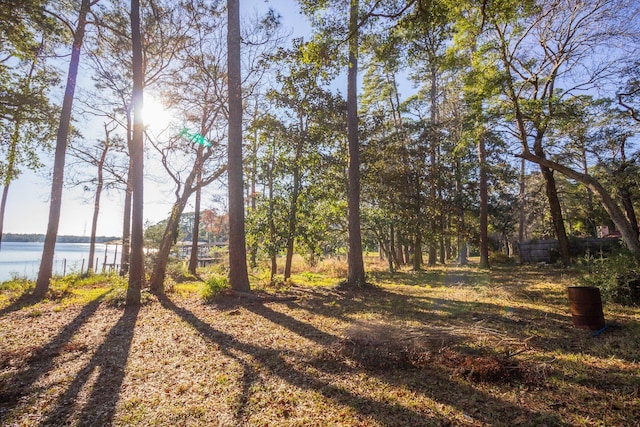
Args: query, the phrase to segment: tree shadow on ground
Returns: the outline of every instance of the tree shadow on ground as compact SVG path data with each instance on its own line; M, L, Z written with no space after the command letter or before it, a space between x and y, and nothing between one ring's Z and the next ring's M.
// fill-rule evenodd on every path
M368 373L390 384L422 394L438 402L457 408L466 414L472 414L474 418L485 423L491 423L506 417L537 420L541 423L552 421L559 422L554 414L545 412L534 412L490 395L479 390L470 385L452 379L449 372L437 366L431 366L421 369L408 368L398 361L387 349L383 349L383 358L389 358L388 363L383 360L381 366L374 369L367 368ZM318 334L316 328L264 305L252 305L245 308L254 313L262 316L274 323L286 328L300 336L325 345L330 344L337 338L333 335L324 333ZM317 360L313 363L316 368L334 373L354 369L330 357L330 360ZM459 337L445 333L446 337L442 336L438 338L448 343L458 341ZM361 355L354 352L351 357L355 362L363 362ZM411 372L411 380L407 380L406 369ZM483 406L479 409L478 402L482 402ZM376 364L382 360L376 358ZM376 292L382 291L378 288Z
M12 312L18 311L26 307L32 306L42 301L42 298L34 296L32 290L26 290L22 295L5 307L0 310L0 316L8 314Z
M397 404L382 402L363 396L356 395L340 387L302 372L285 359L281 351L261 347L238 341L232 336L217 330L184 307L180 307L168 298L161 298L161 303L165 308L172 311L195 329L208 341L221 347L225 354L239 360L229 350L239 351L252 357L264 368L282 380L301 389L307 389L314 390L338 404L349 406L364 415L370 415L384 424L386 420L392 419L397 420L398 425L425 426L430 425L443 425L449 422L444 418L426 418L424 414ZM238 409L237 414L245 414L249 400L249 387L245 384L240 403L243 407ZM242 424L242 419L237 419L238 424ZM244 378L243 383L248 379Z
M463 301L434 297L409 295L378 287L371 287L362 292L357 290L339 291L331 289L320 289L310 290L305 297L285 303L290 309L302 309L315 314L319 314L348 322L360 314L375 314L381 317L398 321L417 321L425 323L446 321L447 323L456 322L467 324L472 322L485 321L502 324L505 328L517 328L543 317L547 322L570 325L570 315L543 311L532 308L512 307L507 300L502 304L477 301Z
M75 318L69 323L48 343L40 348L35 350L31 356L25 361L26 368L18 372L6 380L0 383L0 423L3 421L4 417L20 403L20 398L30 393L30 390L37 381L54 367L55 358L62 353L64 347L71 339L78 330L93 316L100 305L103 298L109 292L105 292L97 298L84 306Z
M451 420L441 415L427 414L419 408L410 408L397 403L376 400L367 396L358 395L346 389L307 373L287 361L283 351L261 347L238 341L232 336L217 330L187 309L179 306L166 297L161 302L164 307L172 311L195 329L209 341L225 349L227 356L230 349L250 355L265 369L291 385L306 390L314 390L337 404L351 407L362 415L374 418L383 425L388 425L391 419L395 425L425 426L430 425L451 425ZM417 393L421 393L436 401L450 405L464 411L472 410L475 406L471 399L468 404L461 403L457 397L463 395L473 395L476 399L481 398L486 404L512 416L524 416L530 419L554 419L551 414L535 413L502 400L492 397L469 386L459 384L442 373L435 375L437 369L429 374L420 375L420 381L403 382L398 384ZM319 330L315 327L264 305L252 303L245 306L250 311L300 336L326 346L337 339L334 335ZM313 363L309 365L331 374L343 374L359 372L359 370L338 360L333 360L328 363ZM494 419L490 412L475 414L481 421L490 423ZM387 381L390 379L387 374L369 373ZM454 391L451 396L441 395L442 389ZM249 401L249 397L245 394L242 399L244 406ZM243 393L249 392L245 385Z
M477 301L465 301L410 295L379 287L370 287L364 293L357 290L339 291L332 289L310 289L306 295L294 301L283 302L289 309L306 311L312 314L330 317L346 323L352 322L361 315L372 316L390 322L417 322L426 326L453 326L495 333L520 343L524 342L532 349L547 353L561 352L588 355L603 358L615 357L635 364L640 345L634 342L634 321L619 322L598 337L592 337L591 332L574 328L568 304L564 312L552 303L547 306L555 309L547 310L526 306L514 307L507 299L500 303L492 303Z
M125 375L125 371L140 306L126 306L118 322L113 326L104 340L85 367L80 370L66 390L64 394L59 397L57 403L50 411L50 416L40 425L66 425L72 423L70 419L76 411L75 403L83 388L89 383L93 373L99 371L98 375L92 387L91 392L78 417L77 424L84 426L110 425L112 423L120 391Z

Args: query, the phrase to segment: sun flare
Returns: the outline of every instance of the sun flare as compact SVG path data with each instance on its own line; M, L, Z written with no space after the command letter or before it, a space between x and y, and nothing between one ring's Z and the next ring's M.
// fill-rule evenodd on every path
M156 133L164 131L171 123L174 119L171 113L162 103L152 96L145 94L143 109L143 120L146 127Z

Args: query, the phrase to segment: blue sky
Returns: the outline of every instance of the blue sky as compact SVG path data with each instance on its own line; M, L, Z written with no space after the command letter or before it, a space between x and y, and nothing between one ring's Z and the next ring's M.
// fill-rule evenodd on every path
M50 184L43 171L36 173L25 171L20 178L11 184L7 204L4 227L4 233L32 233L45 234L47 226L49 206ZM93 208L93 200L87 200L88 195L77 189L65 189L63 194L62 211L58 235L89 235ZM293 38L309 33L309 27L304 16L299 13L299 8L294 0L241 0L241 15L251 14L255 10L262 11L270 7L276 9L282 16L283 27L293 29ZM98 235L121 236L123 201L123 192L114 192L103 196L98 224ZM160 188L157 182L146 180L145 185L145 219L154 223L166 218L170 209L173 193L170 188ZM211 188L208 196L210 200L213 193L224 195L224 189ZM99 137L83 127L82 131L87 139ZM46 167L51 168L52 159L43 159ZM63 64L62 68L66 74L67 64ZM204 199L206 208L207 195Z

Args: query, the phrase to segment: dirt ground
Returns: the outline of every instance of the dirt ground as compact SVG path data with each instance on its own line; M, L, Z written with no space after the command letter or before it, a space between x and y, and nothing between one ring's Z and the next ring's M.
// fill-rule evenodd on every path
M573 328L565 296L568 278L563 274L531 270L495 271L479 278L473 269L446 270L437 275L416 273L380 274L374 277L375 286L353 291L330 287L293 286L275 297L256 301L227 295L208 305L194 292L177 290L162 297L151 296L141 307L116 307L106 302L110 284L93 285L94 297L80 303L62 298L33 305L13 303L0 309L0 425L17 426L107 425L130 426L507 426L635 426L640 425L640 309L611 306L604 309L609 328L596 338L588 331Z

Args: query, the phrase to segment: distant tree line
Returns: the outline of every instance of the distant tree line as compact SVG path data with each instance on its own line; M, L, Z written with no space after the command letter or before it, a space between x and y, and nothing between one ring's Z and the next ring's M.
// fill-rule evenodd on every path
M45 238L45 234L29 234L5 233L3 236L3 242L44 242ZM90 236L57 235L56 243L90 243ZM113 241L119 241L121 237L111 236L96 236L96 243L103 243Z

